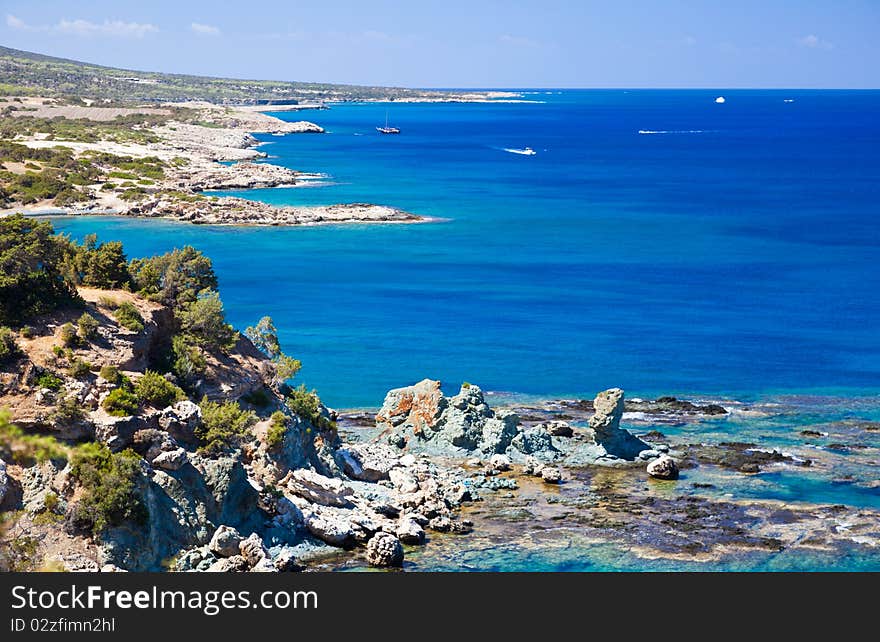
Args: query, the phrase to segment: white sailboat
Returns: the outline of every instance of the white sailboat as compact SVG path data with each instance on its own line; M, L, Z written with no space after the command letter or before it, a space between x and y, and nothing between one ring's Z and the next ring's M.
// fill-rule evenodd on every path
M396 127L389 126L388 121L388 113L386 110L386 118L384 127L376 127L377 132L381 134L400 134L400 129Z

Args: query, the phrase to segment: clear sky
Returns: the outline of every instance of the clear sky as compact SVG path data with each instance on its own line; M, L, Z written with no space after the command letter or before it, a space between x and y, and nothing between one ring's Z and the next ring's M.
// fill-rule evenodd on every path
M125 2L118 0L1 0L0 43L16 48L126 68L234 77L432 87L880 87L880 0L740 0L736 2L705 0L504 0L311 0L188 1L152 0Z

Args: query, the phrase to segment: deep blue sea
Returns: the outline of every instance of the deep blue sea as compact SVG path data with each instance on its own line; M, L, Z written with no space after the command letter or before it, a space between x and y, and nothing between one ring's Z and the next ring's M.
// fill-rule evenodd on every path
M454 388L465 379L486 389L546 397L584 395L616 385L636 395L681 394L750 398L783 393L876 394L880 389L880 120L880 91L719 91L587 90L527 93L525 104L345 104L323 111L275 114L286 120L313 119L329 131L324 135L259 136L270 162L327 176L308 187L234 192L238 195L291 206L361 201L391 205L445 221L430 224L288 228L216 228L166 222L94 218L56 219L56 227L77 237L96 230L102 240L122 239L130 256L159 253L183 244L195 245L213 258L230 320L241 328L269 314L279 327L284 350L304 361L300 378L334 407L378 406L387 390L431 376ZM387 113L403 134L382 137L375 132ZM529 146L538 153L529 157L504 150Z

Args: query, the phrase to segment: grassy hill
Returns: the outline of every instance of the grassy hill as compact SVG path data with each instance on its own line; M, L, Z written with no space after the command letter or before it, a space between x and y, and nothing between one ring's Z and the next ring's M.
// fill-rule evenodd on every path
M173 101L202 100L217 103L252 104L268 102L312 102L318 100L367 100L443 96L444 92L394 88L276 81L242 80L127 70L108 67L18 50L0 46L0 94L60 96L110 100L116 102Z

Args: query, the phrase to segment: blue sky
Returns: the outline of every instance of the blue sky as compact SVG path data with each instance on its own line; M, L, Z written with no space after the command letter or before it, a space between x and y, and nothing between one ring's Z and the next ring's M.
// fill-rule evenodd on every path
M22 0L3 0L0 4L0 43L7 46L109 65L138 69L234 77L434 87L880 87L880 0L742 0L735 2L674 0L599 2L586 0L430 1L254 0L243 2L150 0L146 2Z

